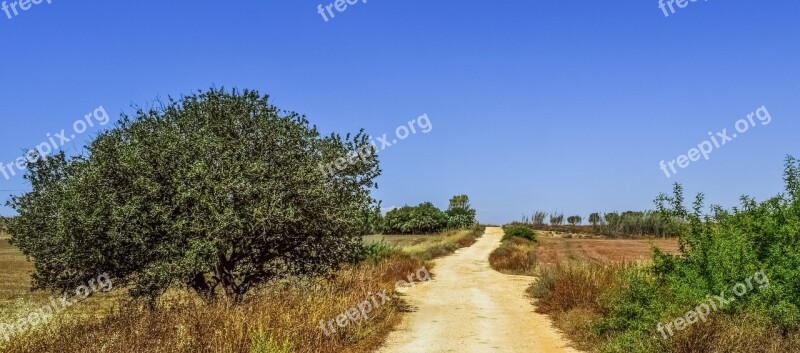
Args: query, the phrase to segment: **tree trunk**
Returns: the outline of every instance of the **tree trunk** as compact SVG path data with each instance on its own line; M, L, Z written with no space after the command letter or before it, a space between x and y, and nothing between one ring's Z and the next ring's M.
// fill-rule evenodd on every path
M218 254L218 262L215 271L217 277L225 292L226 297L233 303L239 303L244 299L244 294L241 286L236 282L236 278L231 274L232 264L226 259L224 254Z
M208 284L203 273L197 273L191 281L189 281L188 285L195 290L198 295L207 303L214 301L216 297L215 286L213 287Z

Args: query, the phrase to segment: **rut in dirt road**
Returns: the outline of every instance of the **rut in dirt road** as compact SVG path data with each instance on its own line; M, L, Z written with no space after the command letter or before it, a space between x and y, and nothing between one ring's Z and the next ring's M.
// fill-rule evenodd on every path
M491 269L488 262L489 254L500 245L503 234L502 228L488 227L483 237L471 247L462 250L454 255L435 261L434 280L409 289L406 298L415 311L407 315L397 331L392 333L379 353L472 352L476 353L497 352L523 352L527 353L578 352L568 347L569 342L562 338L546 316L535 313L530 299L526 296L525 291L532 281L530 277L504 275Z

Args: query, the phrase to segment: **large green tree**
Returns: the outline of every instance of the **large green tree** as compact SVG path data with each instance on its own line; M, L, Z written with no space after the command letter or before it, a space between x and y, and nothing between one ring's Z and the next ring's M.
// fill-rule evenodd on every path
M68 290L100 273L109 273L117 285L129 285L132 295L154 299L171 286L182 285L194 289L203 299L212 300L220 293L237 302L253 287L285 277L323 273L359 256L361 236L368 233L370 220L378 214L377 204L370 195L380 171L374 149L362 147L369 143L366 134L323 136L300 114L282 111L268 102L268 97L253 91L211 89L160 104L160 108L138 109L131 116L123 115L116 127L97 136L83 156L68 158L62 153L30 163L26 179L31 183L32 191L13 198L9 203L19 214L10 225L11 241L35 262L34 289Z

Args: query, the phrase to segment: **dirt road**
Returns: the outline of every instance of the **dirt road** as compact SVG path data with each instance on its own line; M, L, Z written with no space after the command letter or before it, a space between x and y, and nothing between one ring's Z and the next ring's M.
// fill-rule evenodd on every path
M420 284L406 291L406 298L415 310L405 317L399 329L391 334L385 346L377 352L383 353L468 352L480 353L495 352L522 352L526 353L575 352L553 327L547 317L536 313L524 291L531 282L531 277L503 275L489 268L488 255L499 246L503 233L502 228L490 227L482 238L471 247L463 249L454 255L436 261L433 281Z

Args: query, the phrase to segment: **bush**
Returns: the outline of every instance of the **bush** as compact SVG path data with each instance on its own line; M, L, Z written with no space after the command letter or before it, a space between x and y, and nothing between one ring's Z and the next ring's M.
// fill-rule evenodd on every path
M602 269L557 268L545 273L547 280L533 286L531 291L542 298L538 309L554 316L557 325L578 339L585 338L585 332L570 332L571 325L560 319L587 312L594 335L584 341L588 347L601 352L750 352L778 352L795 351L800 338L800 185L800 162L787 156L784 178L787 192L760 203L743 196L741 206L728 211L713 205L710 214L702 214L704 199L702 193L696 197L691 210L684 207L682 187L676 183L672 196L661 195L656 199L659 210L651 214L661 218L663 229L678 232L682 254L672 255L655 250L653 265ZM695 323L666 340L655 330L658 324L671 322L720 292L731 298L733 284L748 282L754 274L762 270L766 278L757 279L757 283L723 309L716 310L704 321ZM607 214L606 219L612 223L645 215Z
M792 157L787 157L784 177L787 192L759 204L749 197L742 197L742 205L729 211L713 206L711 215L701 215L704 198L702 194L697 196L691 212L686 210L681 203L683 198L681 185L676 185L673 196L660 195L659 200L670 205L666 212L688 219L687 229L680 236L681 255L670 255L658 253L654 270L659 279L671 290L679 301L685 303L697 300L706 294L729 290L731 285L745 280L762 269L769 280L769 286L761 290L755 290L740 298L732 305L731 312L741 312L754 309L770 318L772 323L786 330L800 330L800 214L800 163Z
M432 203L427 202L414 207L406 206L389 211L384 218L384 222L382 230L386 234L422 234L435 233L444 230L447 225L447 218L444 212L435 207Z
M489 261L491 268L504 273L519 275L532 275L537 265L537 260L535 243L520 237L514 237L504 241L502 245L491 253L489 257Z
M467 195L456 195L450 201L450 208L444 213L429 202L422 203L416 207L406 206L391 210L383 217L381 231L385 234L425 234L436 233L448 229L464 229L469 228L477 224L475 219L476 211L469 206L469 199Z
M524 225L513 224L502 227L505 233L503 240L508 240L513 238L518 237L526 239L530 241L536 241L535 231L529 227Z
M445 212L448 219L447 224L447 229L460 229L472 227L477 224L476 217L476 210L472 209L470 204L468 195L457 195L450 199L449 209Z
M361 259L370 261L376 263L397 253L400 251L397 246L390 244L384 240L366 245L364 245L363 249L363 253Z

